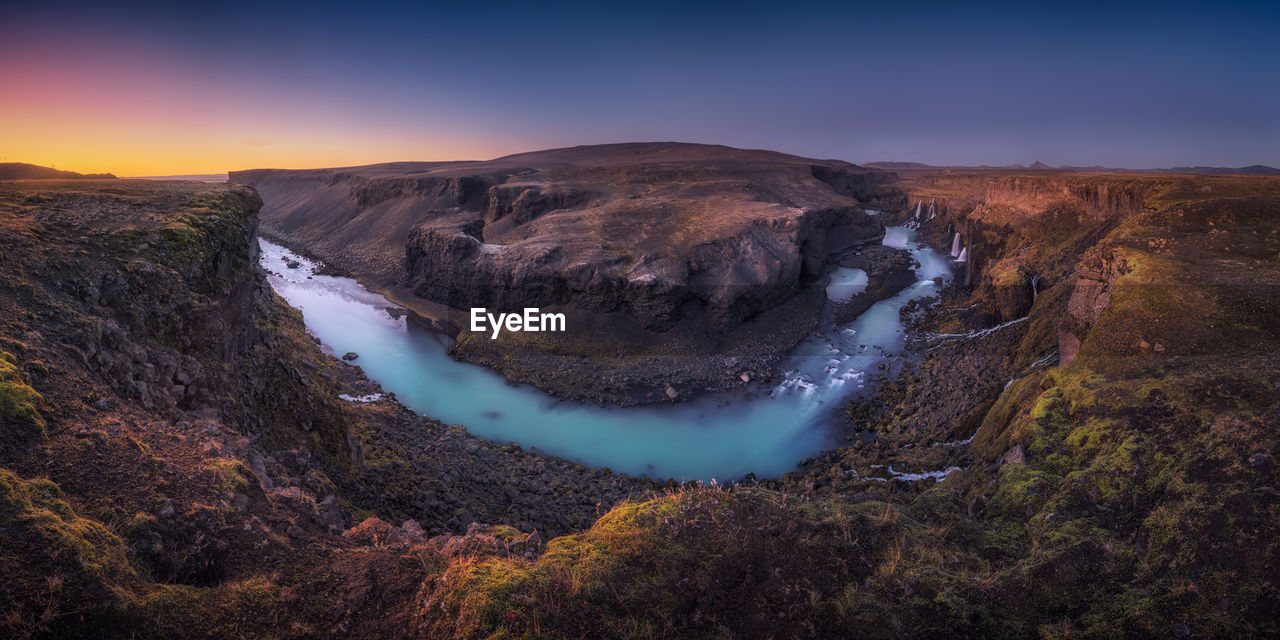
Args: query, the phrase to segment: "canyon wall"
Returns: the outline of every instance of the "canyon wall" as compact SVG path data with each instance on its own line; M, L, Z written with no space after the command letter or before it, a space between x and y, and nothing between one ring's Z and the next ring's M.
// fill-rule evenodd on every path
M1015 617L1032 610L1041 635L1069 633L1189 637L1274 635L1278 598L1269 577L1280 553L1276 496L1280 423L1280 295L1280 180L1248 176L1222 177L1048 174L1020 175L991 171L931 176L903 185L905 203L892 216L913 225L939 249L969 250L972 280L966 287L961 276L930 305L907 310L908 350L919 358L877 385L877 395L852 401L850 446L823 453L780 483L803 491L907 503L928 521L956 523L937 537L972 535L964 546L1001 571L995 602ZM918 553L932 567L938 556ZM1019 634L1003 628L984 635Z
M354 168L299 171L254 170L231 173L231 181L254 186L264 198L263 231L311 254L421 312L421 300L439 304L425 311L462 332L455 355L487 364L501 363L493 344L468 339L466 309L476 306L506 312L530 306L568 312L575 336L552 336L498 347L517 359L644 352L660 356L707 354L758 360L761 370L792 346L818 319L818 306L798 300L824 275L829 255L851 247L879 241L884 225L865 214L860 203L881 197L893 174L836 161L814 160L772 152L674 143L634 143L533 152L485 162L385 164ZM685 361L669 377L701 388L740 379L717 371L712 383ZM777 346L747 339L776 329ZM503 373L546 387L545 382L509 369ZM768 315L792 301L795 313ZM643 386L667 387L649 374ZM799 326L794 330L774 326L784 322Z
M252 189L237 185L145 180L0 181L0 480L0 637L121 638L159 625L156 637L235 635L237 599L226 594L279 580L282 572L308 576L317 562L334 567L327 554L345 551L353 513L393 518L400 541L467 532L478 521L537 531L529 548L540 549L543 537L580 529L620 499L645 495L652 483L477 439L463 430L412 414L350 364L326 354L306 331L301 315L275 295L258 260L257 213L262 201ZM347 399L365 394L379 399L365 403Z
M1150 176L1052 173L1016 174L989 171L955 172L917 176L903 188L908 205L907 219L914 219L915 205L927 212L931 205L936 214L932 219L926 212L916 223L939 245L965 254L957 275L963 285L978 288L989 303L981 308L995 322L1007 322L1026 315L1038 295L1073 274L1080 255L1123 221L1143 211L1147 199L1178 180L1169 176Z
M85 376L107 383L113 392L146 410L181 421L216 415L246 432L266 434L267 424L287 424L318 450L337 457L345 456L345 435L324 393L305 366L287 362L288 348L263 330L280 322L281 309L257 266L257 214L262 201L252 189L225 185L123 181L112 183L14 183L32 191L24 200L39 211L36 221L13 234L4 262L12 282L18 283L21 308L49 314L49 321L27 334L28 342L53 341L61 346ZM59 245L53 251L39 238L57 233ZM16 343L11 350L24 351L29 347Z

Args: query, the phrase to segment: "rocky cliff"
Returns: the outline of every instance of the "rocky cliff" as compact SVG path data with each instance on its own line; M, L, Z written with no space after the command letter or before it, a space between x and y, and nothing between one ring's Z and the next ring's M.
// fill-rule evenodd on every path
M14 302L14 322L27 322L23 340L8 350L21 354L34 342L59 344L68 363L143 409L178 420L218 412L251 432L287 416L303 431L310 432L319 447L341 456L343 438L335 416L296 365L278 365L278 341L263 335L262 326L272 317L268 302L274 297L260 277L256 262L257 212L262 200L251 189L190 183L159 184L135 181L79 181L75 182L12 182L3 187L10 243L3 259ZM268 392L264 380L288 379Z
M558 391L593 388L609 399L634 401L672 384L700 389L730 386L741 376L691 361L686 355L733 357L763 371L817 321L815 301L804 298L805 289L823 276L828 256L851 246L878 241L883 225L864 214L859 202L874 198L893 175L840 162L813 160L771 152L671 143L649 143L582 147L524 154L478 163L400 163L348 169L232 172L231 181L254 185L264 196L263 229L402 299L409 295L463 310L476 306L508 312L530 306L567 312L572 335L510 336L496 344L468 336L465 313L449 318L462 330L457 355L502 368L509 377ZM608 391L591 378L533 374L532 369L558 371L557 358L613 358L630 352L657 357L641 363L601 360ZM772 331L774 347L754 338ZM794 302L792 314L768 313Z
M986 303L973 312L985 314L994 322L1006 322L1025 316L1038 295L1073 274L1080 256L1120 223L1144 210L1148 199L1179 180L1170 176L1087 174L1044 172L1022 174L999 171L951 171L915 176L898 186L905 221L918 226L940 247L956 257L960 283L981 290Z
M324 353L305 332L300 315L275 297L257 260L258 195L247 187L190 182L44 180L0 183L0 480L0 636L104 637L133 634L143 620L161 620L162 636L210 634L221 622L206 617L199 632L179 621L198 599L217 604L226 592L249 589L300 558L330 552L356 514L375 513L404 524L415 538L465 531L478 520L554 535L587 525L597 512L629 494L644 495L649 483L478 441L461 430L413 415L388 397L371 403L348 402L340 394L377 394L380 390L357 369Z
M1092 327L1108 309L1114 284L1130 270L1119 252L1111 252L1105 256L1095 254L1084 257L1076 269L1076 280L1058 330L1058 350L1061 363L1066 364L1073 360L1079 352L1082 340L1086 337Z
M899 375L880 381L880 394L853 402L848 411L859 431L851 446L816 457L805 471L783 479L782 484L868 500L899 500L932 522L951 522L959 546L982 553L997 584L986 601L990 615L1022 617L1042 635L1084 634L1189 637L1273 635L1277 610L1277 593L1269 578L1280 547L1266 540L1279 525L1275 490L1280 397L1276 395L1280 266L1280 182L1274 179L1112 175L947 174L907 183L897 219L909 221L943 250L959 245L980 256L972 284L949 287L935 306L908 310L915 361ZM947 588L906 568L914 592ZM918 558L935 552L917 545ZM990 635L1021 635L992 628Z

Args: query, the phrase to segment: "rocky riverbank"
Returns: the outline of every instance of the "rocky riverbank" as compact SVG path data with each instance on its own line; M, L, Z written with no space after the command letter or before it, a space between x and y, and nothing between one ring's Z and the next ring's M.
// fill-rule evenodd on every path
M703 391L733 388L768 375L776 361L818 324L823 299L816 289L831 254L880 241L884 225L864 212L860 203L880 198L893 175L840 162L813 160L771 152L671 143L647 143L574 148L523 154L481 163L399 163L349 169L233 172L230 179L255 186L266 200L264 230L310 252L430 318L459 330L454 356L498 369L511 380L532 384L562 397L633 404L678 399ZM506 334L495 340L471 334L466 310L473 306L504 312L534 307L568 316L568 331L557 334ZM418 301L438 303L428 311Z
M586 529L606 508L624 499L653 495L667 484L595 468L525 450L516 444L494 444L473 436L461 425L449 425L415 414L363 374L356 358L350 363L327 356L343 393L339 394L352 448L350 463L330 472L342 495L358 508L370 511L389 521L416 520L428 535L463 534L475 523L507 525L549 537Z

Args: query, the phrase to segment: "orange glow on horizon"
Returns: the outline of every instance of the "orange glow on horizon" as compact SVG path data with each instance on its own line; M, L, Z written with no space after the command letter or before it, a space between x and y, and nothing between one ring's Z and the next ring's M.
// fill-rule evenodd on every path
M295 169L363 165L383 162L488 159L537 147L508 135L496 144L493 137L479 141L465 133L486 128L468 116L435 116L425 109L420 118L390 117L395 101L358 103L345 99L338 88L328 88L329 95L302 95L253 83L235 75L207 76L163 65L153 58L89 62L80 66L33 57L13 65L0 65L0 86L17 89L0 93L0 161L28 163L84 173L112 173L120 177L218 173L251 168Z
M208 135L198 131L157 133L123 136L118 129L106 131L60 124L25 136L20 132L4 131L0 154L6 162L22 162L84 173L110 173L122 177L225 173L229 171L256 168L299 169L363 165L399 161L433 161L485 159L505 155L509 152L462 146L348 143L335 139L253 145Z
M9 103L0 105L0 161L28 163L84 173L112 173L120 177L187 174L209 174L251 168L295 169L362 165L382 162L485 159L526 150L464 143L449 139L429 140L425 134L390 139L377 131L325 129L317 133L298 128L285 128L204 121L187 124L135 118L105 118L96 113L74 112L67 109L15 108Z

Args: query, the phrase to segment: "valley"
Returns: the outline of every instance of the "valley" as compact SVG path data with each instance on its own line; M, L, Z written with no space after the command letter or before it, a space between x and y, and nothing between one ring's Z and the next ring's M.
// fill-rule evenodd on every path
M251 185L264 196L263 230L268 237L311 254L336 272L350 275L456 336L453 356L495 369L511 380L535 385L560 397L616 404L642 404L668 400L666 390L726 390L742 387L742 373L754 379L770 376L778 361L818 325L824 297L820 283L828 256L844 249L879 244L884 225L863 211L860 202L873 202L892 174L840 162L813 160L772 152L676 143L635 143L540 151L483 162L387 164L343 169L233 172L230 180ZM566 315L573 332L501 335L496 341L470 331L469 310L475 306L510 312L531 306ZM731 371L705 364L716 357L738 361Z
M0 505L0 633L7 636L282 637L876 637L1264 636L1278 632L1277 562L1280 353L1280 177L952 169L901 176L843 164L719 148L626 145L541 152L484 163L391 164L347 170L232 172L232 184L126 180L0 181ZM472 335L451 309L514 304L565 313L569 326L635 326L607 343L525 342L531 334ZM719 454L726 466L708 474L690 470ZM552 441L523 442L536 424ZM862 392L835 389L845 374Z

